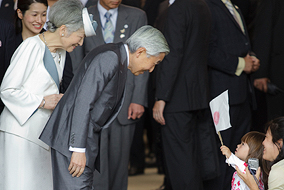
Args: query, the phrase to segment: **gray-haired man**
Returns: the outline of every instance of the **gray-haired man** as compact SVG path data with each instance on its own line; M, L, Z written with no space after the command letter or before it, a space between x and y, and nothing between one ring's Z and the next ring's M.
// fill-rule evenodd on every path
M68 89L54 111L41 135L40 139L52 148L53 175L54 183L54 189L75 190L92 188L92 178L99 147L99 135L102 128L107 128L116 117L119 111L123 101L123 95L127 72L127 67L134 75L138 75L146 71L153 71L155 65L162 61L164 57L169 51L167 43L162 34L156 29L150 26L144 26L137 30L126 42L126 44L121 43L115 44L108 44L100 46L91 51L83 60ZM74 152L69 151L71 146ZM81 152L76 152L76 150L84 150Z

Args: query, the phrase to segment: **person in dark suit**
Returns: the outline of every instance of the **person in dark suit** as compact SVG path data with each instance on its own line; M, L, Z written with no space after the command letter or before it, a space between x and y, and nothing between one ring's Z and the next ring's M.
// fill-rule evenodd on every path
M123 95L127 74L127 68L135 75L139 75L146 71L152 72L156 64L163 60L164 56L170 51L165 39L159 31L150 26L144 26L137 30L125 43L109 44L100 46L92 50L83 60L68 89L56 108L41 135L40 139L51 146L54 172L54 189L92 189L93 173L95 169L95 163L98 159L99 145L99 141L101 130L108 128L117 116L119 111L123 105ZM70 146L75 151L69 151ZM101 139L107 141L109 139Z
M206 0L211 12L212 18L212 27L209 52L209 59L208 63L209 69L209 83L211 96L211 100L226 90L228 90L229 96L230 116L230 120L232 127L226 130L221 132L224 144L233 150L239 142L242 136L250 130L251 114L251 108L255 102L252 85L250 78L250 74L259 68L259 61L255 56L251 56L250 53L251 49L248 34L245 23L240 10L231 3L230 0ZM225 164L225 159L219 151L219 159L221 175L218 180L214 180L214 185L211 186L212 189L230 189L230 177L233 173L233 169ZM219 148L221 146L218 139Z
M176 0L168 9L167 18L165 22L164 33L170 47L170 54L166 56L163 62L159 67L156 83L156 101L153 110L153 116L156 121L162 125L161 130L162 140L167 172L172 189L177 190L194 189L199 190L203 189L201 171L198 167L197 136L196 134L200 116L208 110L209 94L207 64L209 42L210 30L210 14L207 4L202 0Z
M259 90L265 93L267 105L267 119L268 121L274 118L284 115L284 92L280 93L274 94L267 92L267 85L269 82L274 84L280 89L284 90L284 84L282 74L284 70L284 67L282 63L284 56L283 47L284 49L284 40L282 36L284 29L284 2L280 0L273 0L269 1L261 0L257 11L258 13L255 20L254 37L252 40L252 44L254 52L258 55L261 63L260 69L254 73L254 86Z
M2 82L2 80L7 69L10 63L10 60L15 49L15 30L13 24L3 19L0 19L0 63L0 85ZM0 102L0 114L4 108L4 105L1 99Z
M4 19L12 23L14 23L15 16L14 1L15 0L0 0L0 18L3 19Z
M128 174L128 165L130 148L136 124L138 122L144 111L144 106L147 106L147 84L149 73L147 72L139 76L135 76L128 70L126 86L126 94L122 109L115 120L109 128L103 130L101 136L101 149L100 156L102 161L101 164L102 169L100 173L96 172L94 176L94 183L95 189L103 190L116 189L127 190ZM147 24L146 14L140 9L120 4L120 0L115 2L108 0L100 0L99 2L88 9L98 23L97 35L89 38L85 39L83 46L75 50L71 55L73 65L75 70L78 66L81 60L94 48L106 43L112 42L116 43L120 42L124 42L140 27ZM106 19L104 16L107 11L114 15L110 16L110 20L113 25L113 41L107 41L103 38L106 36L104 28L105 28Z

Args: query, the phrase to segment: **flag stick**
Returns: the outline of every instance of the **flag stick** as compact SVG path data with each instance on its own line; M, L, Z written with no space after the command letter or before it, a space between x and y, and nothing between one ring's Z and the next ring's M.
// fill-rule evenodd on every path
M218 135L221 142L222 147L223 146L223 142L220 131L218 131Z
M218 135L221 142L222 147L223 146L223 142L222 137L220 131L218 131ZM228 160L227 156L226 159L227 160ZM228 165L229 166L230 166L229 162Z

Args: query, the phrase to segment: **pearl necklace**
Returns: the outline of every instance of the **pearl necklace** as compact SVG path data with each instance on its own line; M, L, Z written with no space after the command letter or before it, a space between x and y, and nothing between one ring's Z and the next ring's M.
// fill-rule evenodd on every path
M44 34L44 31L42 34L44 41L45 45L47 46L50 51L51 53L51 51L46 41ZM61 59L61 53L57 53L57 51L56 52L58 55L59 56L58 61L59 66L60 65ZM54 57L53 56L53 58L54 58Z

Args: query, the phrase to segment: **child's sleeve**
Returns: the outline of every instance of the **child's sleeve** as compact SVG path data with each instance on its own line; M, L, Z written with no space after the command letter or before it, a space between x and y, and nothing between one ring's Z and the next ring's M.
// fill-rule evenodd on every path
M235 168L237 166L241 172L242 171L243 173L247 173L245 171L246 166L247 168L247 163L240 159L232 153L231 152L231 156L227 159L226 158L226 163L230 164L231 166Z

